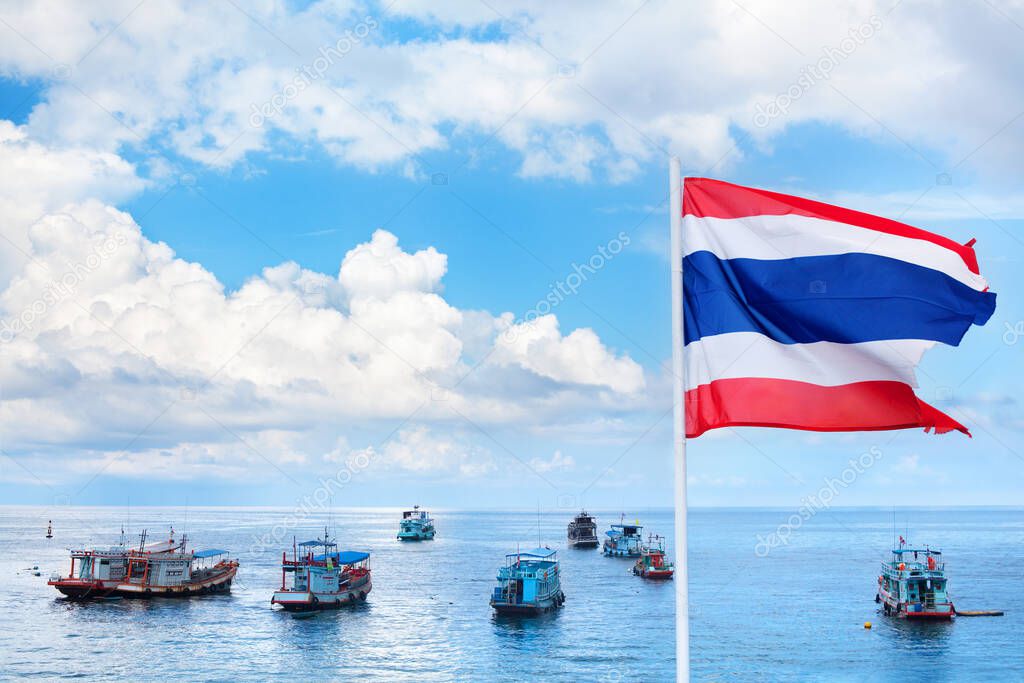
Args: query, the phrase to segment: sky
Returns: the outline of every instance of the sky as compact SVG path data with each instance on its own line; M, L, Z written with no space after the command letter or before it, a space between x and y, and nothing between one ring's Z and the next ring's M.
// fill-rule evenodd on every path
M667 162L678 154L685 172L811 197L907 222L963 242L974 238L982 272L998 295L997 313L955 348L935 347L918 369L918 394L970 427L973 437L904 432L821 434L748 428L716 430L688 443L691 505L798 507L831 486L835 505L1019 505L1024 456L1018 387L1024 370L1024 270L1024 91L1020 86L1024 1L969 3L912 0L648 2L421 1L204 3L130 0L92 3L2 2L0 14L0 502L51 506L102 505L393 505L641 509L672 505L672 421ZM837 488L851 460L871 463Z

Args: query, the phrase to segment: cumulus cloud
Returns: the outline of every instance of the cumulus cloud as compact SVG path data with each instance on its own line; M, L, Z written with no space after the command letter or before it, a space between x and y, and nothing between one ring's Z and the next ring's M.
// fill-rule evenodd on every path
M415 473L430 473L434 474L457 473L464 476L481 476L497 468L493 458L489 452L452 436L434 433L426 426L420 425L415 427L401 430L398 435L384 446L380 454L384 464Z
M482 6L477 2L398 3L381 16L358 4L314 3L298 10L279 2L262 3L242 13L231 3L133 3L20 3L5 11L5 20L28 40L12 36L0 45L0 71L45 82L44 99L32 110L28 128L41 140L114 151L125 145L152 151L160 146L204 164L224 168L285 140L316 143L343 162L371 170L389 165L407 169L422 153L492 136L521 156L521 175L589 180L598 172L613 182L625 180L670 148L697 172L738 157L734 147L749 136L765 147L786 126L819 120L906 150L940 171L957 166L1018 177L1024 132L1016 118L1024 103L1015 78L1023 64L1012 14L1018 4L1001 13L950 1L892 3L880 0L848 0L825 7L810 0L783 4L766 1L712 3L696 13L682 3L547 3L519 0ZM392 40L386 26L397 19L417 32L417 40ZM758 121L758 112L781 96L789 98L782 114ZM272 102L270 116L252 114Z
M241 464L264 460L276 465L322 459L320 447L299 436L327 423L337 441L325 460L341 461L351 453L345 431L369 420L418 418L380 451L384 461L407 471L441 470L474 477L494 467L491 457L449 429L434 431L427 426L469 419L480 424L523 422L532 425L556 424L563 415L607 405L644 382L639 365L605 347L590 329L562 335L551 315L512 348L499 341L513 314L460 310L442 297L448 257L432 247L406 252L394 234L380 229L342 255L336 275L312 271L290 261L266 268L232 292L202 265L179 258L167 244L147 239L131 215L99 199L120 192L108 187L119 174L134 188L130 166L106 152L54 149L27 142L21 129L6 127L7 139L34 169L53 169L57 190L37 191L36 217L24 227L23 259L12 259L9 279L0 289L0 387L0 426L7 451L37 455L79 449L78 465L128 477L173 470L179 478L201 471L235 477ZM0 188L0 206L12 206L16 197ZM568 367L576 354L580 368Z
M146 185L136 174L136 167L115 154L80 145L68 146L45 145L31 138L24 126L17 126L8 121L0 120L0 211L3 221L0 254L0 286L6 284L14 271L26 265L29 247L28 228L43 214L58 210L65 205L92 198L108 202L117 202L132 196Z
M498 338L494 355L495 363L507 365L513 364L557 382L606 387L623 394L633 394L644 387L643 369L629 357L617 357L608 350L593 331L588 328L577 329L565 336L560 333L557 317L549 314L530 321L512 325Z

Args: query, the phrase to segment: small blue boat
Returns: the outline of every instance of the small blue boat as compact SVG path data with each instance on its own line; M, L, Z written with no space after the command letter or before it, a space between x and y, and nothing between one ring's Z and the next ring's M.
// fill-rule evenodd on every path
M605 556L614 557L641 557L643 545L642 533L643 527L638 523L633 525L621 524L613 524L607 532L603 544L603 552Z
M908 548L901 537L900 547L893 549L891 559L882 562L882 572L878 578L878 590L875 601L881 603L884 614L901 618L923 620L950 620L955 616L956 610L948 594L942 552L928 548Z
M489 604L500 614L539 614L559 608L566 600L560 585L560 571L556 551L546 548L537 548L530 551L513 553L506 555L506 565L500 569L497 577L498 585L494 588Z
M420 510L420 505L415 505L413 510L404 511L397 538L404 541L432 540L435 535L435 528L432 520L427 512Z

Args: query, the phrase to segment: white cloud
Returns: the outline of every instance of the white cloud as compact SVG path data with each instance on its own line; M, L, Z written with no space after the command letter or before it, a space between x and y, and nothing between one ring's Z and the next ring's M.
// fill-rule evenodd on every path
M24 258L0 290L1 385L0 426L7 451L39 456L81 448L80 464L127 477L141 474L148 459L188 476L203 469L228 477L237 453L270 452L275 462L344 458L350 451L345 432L371 420L408 418L416 410L421 424L442 425L463 416L483 424L556 425L565 415L609 405L644 382L641 368L605 347L591 330L576 330L563 337L553 315L542 323L543 334L525 346L502 348L499 337L513 315L459 310L441 296L448 258L432 247L404 252L395 235L380 230L341 257L337 276L312 271L290 262L267 268L231 292L200 264L180 259L168 245L147 239L130 215L94 198L84 177L79 190L70 189L60 176L57 183L72 201L54 211L55 199L44 198L36 204L43 213L24 229ZM440 469L474 476L490 470L490 458L446 428L434 432L425 426L407 430L381 451L388 461L405 470ZM322 423L333 425L333 450L295 437ZM19 142L43 169L65 159L64 152ZM103 168L121 169L119 160L98 152ZM103 197L109 177L97 172L95 193ZM0 188L0 202L15 200ZM574 356L581 370L568 368Z
M359 245L345 255L339 274L339 282L355 297L385 299L400 291L431 292L439 289L441 280L447 269L447 257L431 247L412 254L405 253L398 245L397 237L383 230L377 230L369 243Z
M565 471L572 470L575 466L575 459L571 456L564 456L560 450L556 450L550 458L545 460L537 457L532 458L529 462L530 468L539 473L545 473L555 471Z
M317 3L297 12L276 1L248 8L251 19L230 4L134 3L22 3L5 11L5 20L38 48L12 34L0 46L0 70L21 77L46 79L45 97L32 112L28 127L38 139L113 151L125 143L150 152L164 143L180 154L217 168L236 163L252 152L272 148L281 135L318 144L346 163L371 169L390 164L417 175L407 164L420 153L447 148L466 136L492 135L522 156L522 176L562 176L585 182L600 170L611 182L626 180L669 148L683 157L685 166L704 171L727 157L736 160L735 144L749 133L764 147L787 125L820 120L922 156L928 174L966 162L962 169L983 170L988 178L1018 177L1024 127L1013 124L1024 103L1016 78L1024 63L1013 18L1019 2L1001 12L946 1L893 3L880 0L846 0L826 6L807 0L782 4L768 0L712 3L696 13L683 3L543 3L527 0L483 6L476 2L398 3L387 16L369 16L361 6ZM767 127L755 124L756 109L798 84L806 69L849 42L851 31L868 24L878 27L809 87ZM258 126L251 125L252 110L295 82L297 70L307 68L362 26L371 27ZM389 43L384 28L395 16L421 25L417 39Z
M494 362L505 365L514 364L555 381L609 388L618 393L634 394L644 387L643 369L629 357L617 357L610 353L593 331L588 328L577 329L565 337L561 335L557 318L553 315L544 315L532 321L512 325L498 338L494 355Z
M45 213L56 211L65 205L93 198L108 202L116 202L128 198L143 188L146 183L137 177L135 167L114 154L81 146L56 147L43 145L29 137L27 129L0 119L0 215L3 219L0 247L0 286L5 285L15 270L24 266L29 248L28 227Z

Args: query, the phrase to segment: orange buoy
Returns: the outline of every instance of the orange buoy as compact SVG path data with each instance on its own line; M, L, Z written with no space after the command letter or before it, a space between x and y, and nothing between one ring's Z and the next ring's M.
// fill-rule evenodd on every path
M871 622L865 622L864 624L864 628L869 630L873 627L872 626Z

